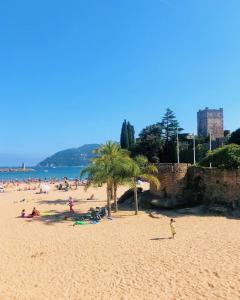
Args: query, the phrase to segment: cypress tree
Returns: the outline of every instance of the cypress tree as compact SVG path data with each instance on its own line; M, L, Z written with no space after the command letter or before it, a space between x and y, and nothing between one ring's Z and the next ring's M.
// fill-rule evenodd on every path
M134 143L133 128L133 126L129 123L131 122L127 122L128 139L128 143L130 148Z
M125 119L122 125L120 140L120 142L121 148L126 149L130 148L129 147L129 138L128 129L127 122Z
M131 140L133 146L135 143L135 130L133 125L131 125Z

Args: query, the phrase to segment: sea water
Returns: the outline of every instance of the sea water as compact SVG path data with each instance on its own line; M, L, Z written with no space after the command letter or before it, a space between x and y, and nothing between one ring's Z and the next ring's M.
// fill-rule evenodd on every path
M84 167L82 166L78 166L80 167L57 167L53 168L41 167L32 167L33 171L25 172L17 171L19 172L0 172L0 181L11 180L16 180L20 181L25 180L31 178L44 180L53 179L51 178L60 179L64 179L62 178L66 177L69 179L80 179L80 173Z

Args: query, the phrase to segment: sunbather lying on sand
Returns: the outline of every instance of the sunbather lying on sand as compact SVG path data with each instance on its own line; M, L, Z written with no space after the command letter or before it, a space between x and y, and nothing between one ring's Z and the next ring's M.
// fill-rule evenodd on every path
M36 210L35 206L32 211L33 212L26 217L31 218L35 217L40 216L40 212L37 210Z

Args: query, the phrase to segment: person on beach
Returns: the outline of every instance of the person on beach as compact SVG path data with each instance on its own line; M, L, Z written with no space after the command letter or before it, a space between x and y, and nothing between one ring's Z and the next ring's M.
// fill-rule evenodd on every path
M21 213L21 217L24 218L25 218L26 213L24 208Z
M69 197L68 204L70 209L70 213L74 213L74 209L73 208L74 204L73 199L72 197Z
M70 187L69 183L66 179L65 181L65 191L68 191Z
M86 199L88 200L94 200L94 194L93 194L88 198Z
M170 225L172 236L172 238L173 240L176 234L176 230L174 224L176 221L173 219L171 219L170 221Z
M39 217L40 216L40 212L34 207L31 214L28 215L28 218Z
M75 179L75 190L77 190L78 186L78 179Z

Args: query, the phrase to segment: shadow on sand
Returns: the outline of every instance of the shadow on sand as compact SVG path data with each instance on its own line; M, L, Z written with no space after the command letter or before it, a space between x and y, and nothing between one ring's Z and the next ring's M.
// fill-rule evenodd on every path
M81 220L82 213L77 213L79 212L74 213L70 213L69 211L60 212L55 210L50 210L44 213L45 212L43 212L40 217L28 218L23 219L27 222L41 222L45 224L46 225L53 225L56 223L73 222L78 221L76 220Z
M149 216L153 218L160 218L164 216L171 218L179 218L188 216L209 217L224 217L230 219L240 219L240 210L238 209L233 210L233 209L222 207L224 206L218 206L211 208L207 206L203 205L199 205L194 207L177 209L168 209L148 210Z
M155 238L149 239L153 241L166 240L172 239L172 237L165 237L167 238L163 237L159 237L161 238Z
M67 207L68 201L69 200L63 199L58 199L54 200L40 200L36 202L41 205L43 204L48 205L66 205ZM80 203L80 200L74 200L74 203Z
M57 199L55 200L40 200L36 202L41 205L43 204L48 205L66 205L68 204L68 200L66 199ZM83 203L100 202L104 202L103 200L99 200L95 199L95 200L77 199L74 199L74 203L76 204Z

